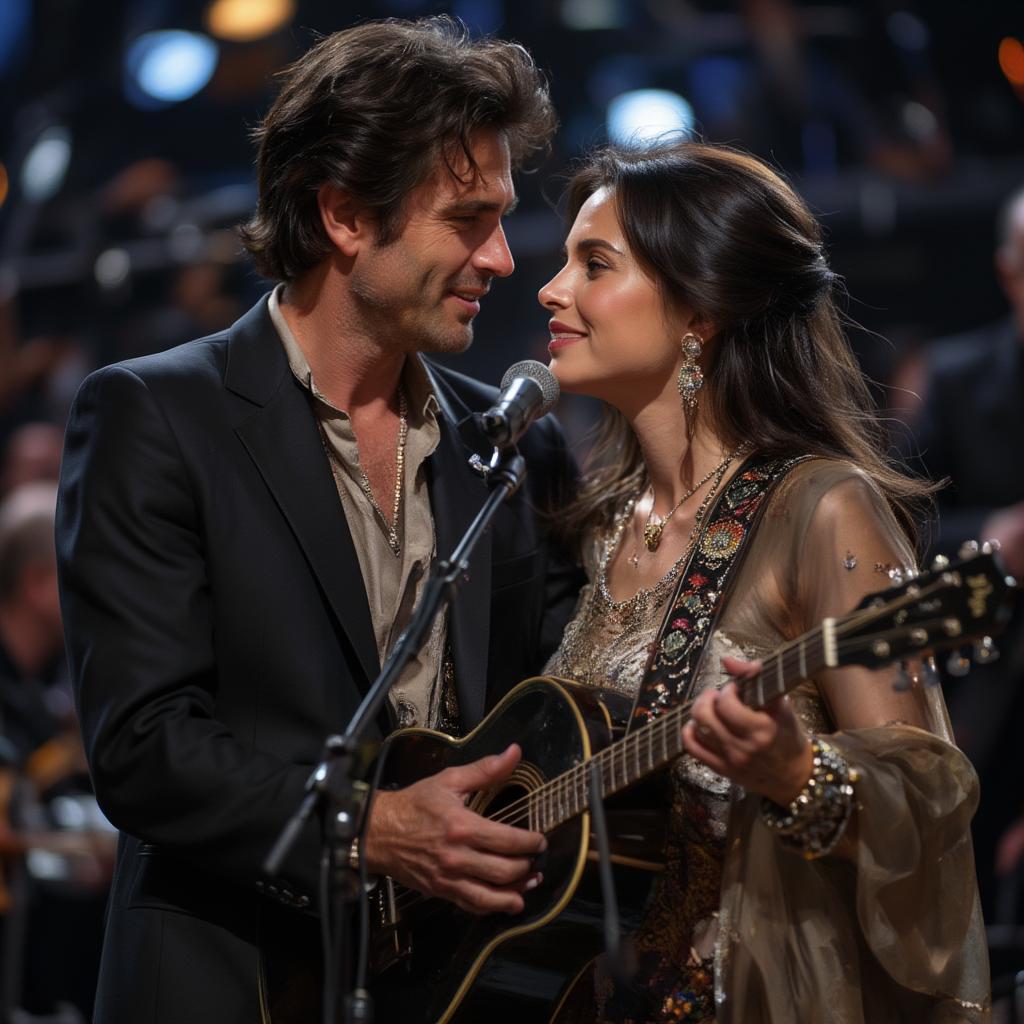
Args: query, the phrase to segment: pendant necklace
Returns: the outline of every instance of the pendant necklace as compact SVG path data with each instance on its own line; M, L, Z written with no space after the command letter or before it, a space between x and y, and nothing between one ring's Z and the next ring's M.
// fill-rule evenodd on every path
M643 529L643 537L644 545L649 552L655 552L660 545L665 526L679 508L711 479L715 477L715 485L711 491L715 491L729 466L744 445L740 445L729 454L716 466L682 496L663 518L654 519L654 498L652 485L652 504ZM639 548L636 548L629 560L634 569L639 569Z

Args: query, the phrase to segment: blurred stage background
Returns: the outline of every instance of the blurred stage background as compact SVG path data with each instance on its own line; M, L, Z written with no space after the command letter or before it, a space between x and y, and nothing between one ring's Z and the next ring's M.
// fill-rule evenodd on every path
M999 246L1024 277L1024 218L996 223L1006 200L1024 186L1024 5L1018 1L872 0L834 4L783 0L466 0L445 4L411 0L104 0L0 0L0 488L0 496L55 477L66 410L83 375L108 362L161 349L229 325L267 286L244 261L233 228L254 206L253 151L248 136L273 95L274 73L324 34L369 18L451 12L475 31L520 40L548 72L562 129L545 165L517 182L522 202L507 228L518 271L496 285L477 321L475 343L458 368L493 383L516 358L546 358L547 318L535 295L557 266L564 228L555 209L562 176L574 157L601 141L674 130L752 150L788 175L825 225L832 264L848 285L852 341L894 426L894 445L911 449L939 338L997 323L1024 335L1024 287L1012 308L1012 272L998 275L993 258ZM0 887L2 922L0 1020L87 1019L111 843L89 800L59 652L29 671L3 650L4 609L27 599L15 580L0 596L0 733L8 811L2 831L7 887ZM1016 765L1021 643L1019 628L999 666L948 688L959 739L977 763L985 786L977 840L1002 1021L1015 1020L1014 977L1024 963L1016 873L1024 832L1014 824L1024 806L1024 774ZM952 490L954 506L973 508L978 526L1002 510L1024 517L1024 460L1013 414L992 410L981 383L945 411L989 427L982 460L1002 482L991 499ZM562 400L561 416L580 446L595 409L584 400ZM1019 347L1006 384L1014 407L1021 377ZM76 832L83 838L71 855L52 836ZM26 852L24 829L52 837ZM955 462L928 464L928 470L959 477ZM938 531L932 539L955 549L961 539ZM17 546L0 535L0 561ZM35 756L58 742L58 760Z

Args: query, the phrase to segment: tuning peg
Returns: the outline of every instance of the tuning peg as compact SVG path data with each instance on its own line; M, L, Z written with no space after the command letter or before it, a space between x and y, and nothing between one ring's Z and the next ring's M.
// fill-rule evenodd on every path
M940 554L935 556L931 564L931 569L937 572L944 570L949 566L950 562L949 558L944 555Z
M928 657L922 661L922 674L923 682L926 687L932 687L940 685L941 680L939 675L934 657Z
M966 540L960 547L958 551L958 557L963 560L968 559L977 554L979 550L979 543L975 540Z
M986 554L996 553L1001 551L1001 542L995 538L990 538L983 543L981 547L982 552Z
M903 661L895 678L892 685L895 692L904 692L908 691L912 688L914 680L910 672L909 662Z
M977 664L988 664L998 660L1000 653L990 636L985 636L979 641L974 644L974 659Z
M970 670L971 664L970 660L964 656L961 650L955 650L950 655L946 663L947 672L952 676L957 677L962 677L967 675Z

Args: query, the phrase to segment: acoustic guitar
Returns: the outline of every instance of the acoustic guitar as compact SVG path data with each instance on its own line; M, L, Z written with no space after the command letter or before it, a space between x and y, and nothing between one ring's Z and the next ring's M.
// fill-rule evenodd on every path
M388 740L382 785L399 789L450 766L466 764L518 742L523 756L512 777L495 790L473 794L468 806L493 819L546 833L549 845L542 862L543 882L526 896L522 914L477 916L383 878L372 895L371 967L377 1019L404 1023L548 1021L582 969L603 950L602 907L588 803L590 763L599 767L622 926L627 933L638 923L652 885L663 868L664 792L658 785L639 785L683 753L681 730L689 716L690 703L679 705L641 728L619 735L616 723L627 720L630 709L622 697L554 678L533 678L515 687L473 732L461 739L418 728L399 731ZM931 570L893 588L867 596L856 609L788 642L765 658L760 676L739 684L740 695L747 705L758 709L825 668L856 664L874 668L974 642L977 661L997 657L991 638L1009 619L1014 582L1003 574L991 552L983 551L950 566L943 558Z

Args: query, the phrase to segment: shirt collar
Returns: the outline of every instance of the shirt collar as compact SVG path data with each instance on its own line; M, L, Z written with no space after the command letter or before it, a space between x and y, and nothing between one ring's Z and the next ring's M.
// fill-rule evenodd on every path
M271 293L268 302L269 314L280 338L292 373L300 384L319 400L347 417L345 410L337 409L316 388L310 366L281 309L280 300L284 287L283 283L277 285ZM413 353L406 359L402 373L402 379L411 409L420 410L424 421L435 420L440 407L429 376L418 353Z

